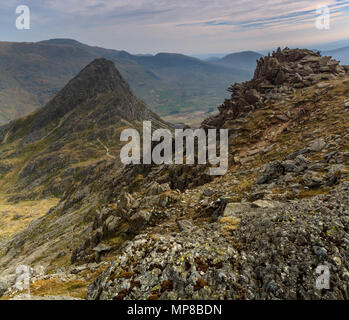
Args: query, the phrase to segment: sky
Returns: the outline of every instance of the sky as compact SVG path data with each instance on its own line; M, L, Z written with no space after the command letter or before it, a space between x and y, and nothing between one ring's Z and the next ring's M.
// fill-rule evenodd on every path
M327 1L307 0L131 0L2 0L0 4L0 40L33 42L55 38L70 38L89 44L136 53L180 52L186 54L201 54L228 53L246 50L262 51L280 46L318 48L322 44L334 42L349 45L349 1L331 0ZM17 30L15 23L18 16L15 9L20 5L27 5L30 10L30 30ZM319 16L316 11L317 7L327 5L330 10L330 27L327 31L316 28L316 21Z

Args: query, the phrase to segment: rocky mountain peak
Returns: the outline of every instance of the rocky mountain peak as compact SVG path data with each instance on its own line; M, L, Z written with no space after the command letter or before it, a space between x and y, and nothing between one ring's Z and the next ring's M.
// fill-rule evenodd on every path
M25 142L32 142L42 138L56 128L60 127L67 119L72 117L85 119L84 124L88 123L87 117L92 117L95 122L100 118L107 118L111 120L116 117L120 118L120 112L124 109L124 116L132 119L141 113L139 101L134 95L130 87L123 78L112 61L102 58L93 60L89 65L88 65L75 77L51 100L41 109L34 114L30 128L26 135ZM103 105L103 109L99 110L98 115L94 112Z
M283 50L279 49L270 55L263 57L258 61L254 76L252 80L253 87L259 91L266 91L269 87L267 86L274 85L279 86L284 84L288 84L296 88L300 88L311 85L320 81L333 79L337 76L346 74L346 69L339 65L339 62L326 56L321 56L320 52L316 52L306 49L290 49L286 48Z
M316 52L306 49L290 49L286 47L284 50L279 49L271 54L260 58L257 62L257 66L252 80L242 83L236 83L228 89L232 94L231 98L226 100L223 105L219 107L220 114L204 121L203 128L211 128L222 127L225 121L235 119L241 115L256 109L269 102L279 100L283 94L292 93L294 89L309 87L323 81L332 80L345 77L349 72L349 66L340 66L339 62L327 56L321 56L320 52Z
M36 128L40 127L46 123L48 119L52 118L61 117L85 101L99 94L109 92L114 92L120 94L131 91L127 83L123 79L121 75L115 67L114 63L103 58L92 61L88 66L87 66L74 78L40 111L40 115L37 120Z

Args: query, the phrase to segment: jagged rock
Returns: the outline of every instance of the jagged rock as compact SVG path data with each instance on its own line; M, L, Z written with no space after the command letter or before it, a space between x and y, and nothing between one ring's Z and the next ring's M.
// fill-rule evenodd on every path
M205 197L206 196L209 197L213 195L214 193L214 191L210 189L205 189L203 193Z
M286 76L283 70L279 70L279 71L275 80L275 84L277 85L281 85L285 82L286 78Z
M328 88L330 85L330 83L318 83L316 87L319 89L321 89Z
M336 165L332 167L331 168L326 176L326 180L325 184L330 187L336 184L340 179L342 175L342 171L343 167L339 165Z
M257 184L264 184L270 182L270 181L279 177L285 173L285 169L281 162L277 161L273 161L275 162L268 163L263 170L263 171L256 181Z
M338 156L338 151L335 151L331 152L327 154L324 156L324 160L327 162L330 162L331 158L332 160L337 154Z
M129 231L131 233L136 233L140 230L141 230L146 226L149 221L151 217L151 213L149 211L141 210L132 216L129 221L130 226Z
M147 196L152 196L159 195L166 191L171 190L169 184L165 184L161 185L159 183L155 182L151 184L147 193Z
M191 232L183 232L172 235L160 235L156 234L151 237L145 234L137 236L133 242L124 247L117 260L95 281L88 286L87 300L103 300L107 299L124 300L169 299L173 300L182 299L209 299L213 297L217 299L236 299L245 295L245 290L236 283L236 279L234 265L230 261L237 258L237 253L228 241L216 230L207 228L203 230L199 229ZM129 272L124 272L127 267Z
M178 227L181 232L186 231L184 232L188 232L193 229L194 226L193 225L190 221L186 220L177 220L176 222Z
M94 251L97 253L102 253L110 251L112 248L112 247L102 244L98 245L97 247L93 248L93 252Z
M308 153L311 151L307 148L303 149L297 150L288 155L287 158L288 160L292 160L296 159L299 155L303 155Z
M132 207L135 201L131 195L127 193L121 196L118 203L118 210L119 210L124 213L128 212Z
M238 217L240 216L251 209L251 205L248 203L228 203L225 208L224 210L223 217Z
M302 171L303 170L310 164L310 162L307 158L302 155L300 155L295 158L295 161L298 167L298 170Z
M324 139L320 138L320 139L315 140L309 147L310 150L314 152L318 152L322 150L326 147L326 141L325 143Z
M297 172L298 170L298 166L296 161L294 160L287 160L283 162L282 163L283 168L284 166L285 172Z
M324 182L324 177L318 174L314 173L308 173L304 175L302 180L304 185L307 187L312 188L316 188L321 186Z
M314 248L314 254L315 252L316 256L318 256L321 261L322 259L322 261L327 259L328 255L327 250L325 248L316 246Z
M78 274L88 269L88 266L86 265L81 265L83 266L79 266L74 268L70 271L72 275L73 274Z
M260 95L257 90L253 89L249 89L245 94L245 99L250 105L254 105L260 101Z
M103 229L103 235L106 236L114 234L118 229L122 223L122 221L123 221L121 217L111 216L105 221L105 223Z

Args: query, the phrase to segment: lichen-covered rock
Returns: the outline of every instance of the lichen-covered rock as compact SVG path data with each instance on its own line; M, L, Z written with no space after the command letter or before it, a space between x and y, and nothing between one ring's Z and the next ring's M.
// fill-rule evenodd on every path
M124 247L121 253L107 270L93 283L89 286L88 299L203 299L235 299L244 297L244 291L237 283L233 262L237 255L237 251L231 247L228 241L221 237L215 229L201 229L196 227L195 229L187 230L177 234L167 235L153 235L145 234L138 236Z

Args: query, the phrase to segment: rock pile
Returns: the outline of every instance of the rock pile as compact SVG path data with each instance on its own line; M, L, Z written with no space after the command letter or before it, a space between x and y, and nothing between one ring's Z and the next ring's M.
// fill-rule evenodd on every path
M275 52L257 61L257 65L253 79L247 82L235 84L228 89L233 93L230 99L225 100L224 104L219 107L220 114L212 117L204 121L202 125L204 129L217 128L222 128L227 120L232 120L237 118L241 115L250 112L270 101L279 100L286 94L292 93L293 89L308 87L325 80L331 80L344 76L349 73L348 66L340 66L338 61L306 49L292 49L286 48L283 50L279 49Z

